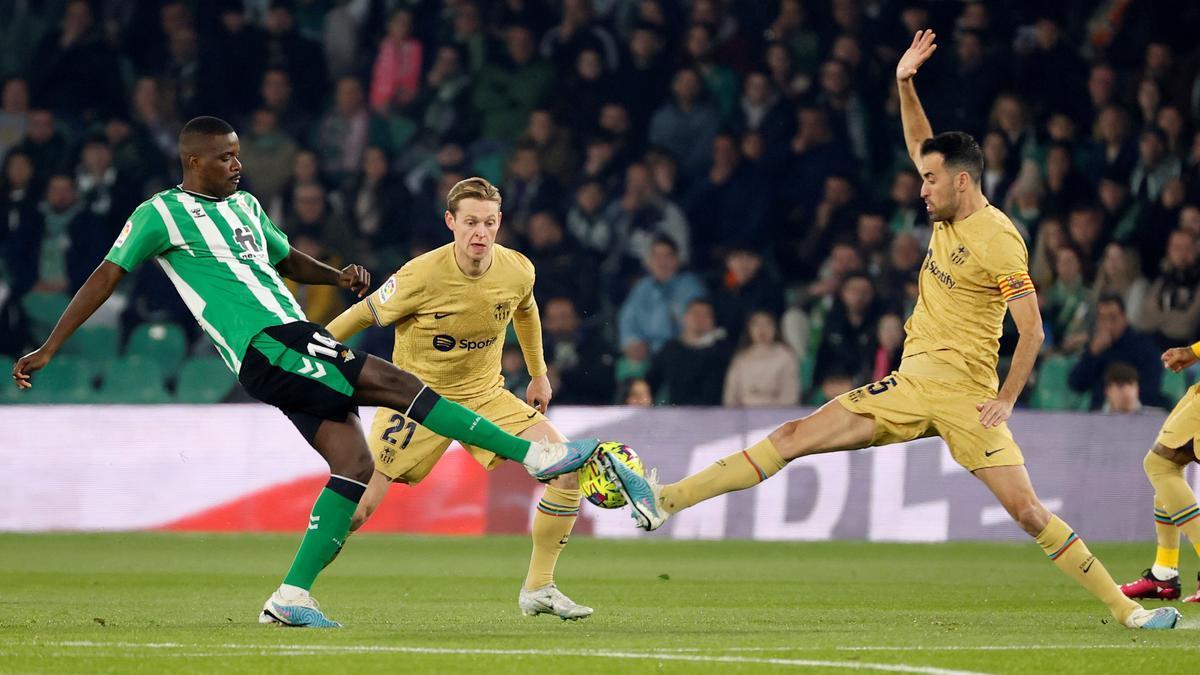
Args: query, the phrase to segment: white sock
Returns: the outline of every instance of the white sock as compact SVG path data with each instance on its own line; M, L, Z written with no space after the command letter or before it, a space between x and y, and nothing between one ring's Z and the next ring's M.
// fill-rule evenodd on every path
M283 599L299 599L309 595L309 591L294 585L285 584L281 584L277 592Z
M1178 577L1179 573L1177 568L1167 567L1156 564L1152 566L1151 571L1152 575L1157 579L1161 581L1167 581Z

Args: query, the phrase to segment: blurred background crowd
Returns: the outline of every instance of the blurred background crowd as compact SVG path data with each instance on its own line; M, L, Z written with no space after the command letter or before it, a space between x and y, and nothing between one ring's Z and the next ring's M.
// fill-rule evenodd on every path
M0 326L0 354L16 355L40 342L69 297L101 259L135 205L180 180L174 140L182 122L201 113L224 117L240 131L244 181L298 248L335 265L360 262L380 281L409 258L450 241L441 217L449 185L478 174L502 188L504 218L500 240L533 260L555 402L750 406L818 403L896 369L929 235L918 178L903 148L894 77L895 61L919 28L934 27L941 48L916 81L934 130L973 133L986 155L983 191L1024 234L1049 337L1026 403L1039 408L1126 411L1167 404L1189 381L1161 370L1159 352L1200 338L1200 4L1185 1L937 2L878 0L69 0L0 0ZM77 356L48 377L38 400L231 400L239 396L160 270L144 264L68 349ZM333 288L294 288L310 319L325 323L353 301ZM503 361L508 385L519 392L527 375L514 344ZM390 357L391 330L372 329L360 346ZM1001 354L1016 342L1010 326Z

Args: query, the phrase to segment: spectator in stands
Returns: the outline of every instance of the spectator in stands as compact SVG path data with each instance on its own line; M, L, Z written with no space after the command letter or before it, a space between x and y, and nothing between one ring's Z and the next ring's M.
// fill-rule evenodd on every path
M794 60L795 71L811 73L816 70L820 53L820 38L806 12L804 4L799 0L781 0L778 6L778 13L767 27L763 37L772 42L771 48L777 47L789 60L789 64ZM768 63L772 58L768 52Z
M619 310L618 327L622 351L632 360L639 361L638 356L659 351L666 342L677 335L684 312L691 301L705 296L706 290L698 277L693 272L683 271L677 244L669 237L661 236L653 241L645 261L646 274L635 284Z
M693 23L687 28L684 40L684 56L688 63L701 76L708 98L714 103L719 117L724 122L731 120L738 96L739 86L738 76L731 68L716 61L714 28L707 23Z
M667 341L659 351L652 356L646 379L654 392L656 401L673 405L715 406L721 404L725 374L731 358L729 341L724 330L716 326L712 305L702 297L689 301L682 320L682 329L678 336Z
M488 63L479 71L472 96L472 106L482 120L481 133L485 139L506 142L513 142L525 127L530 113L547 101L556 81L554 66L536 56L533 34L528 27L519 24L510 26L505 31L505 56Z
M1067 244L1059 247L1055 253L1054 282L1039 298L1042 305L1043 320L1047 335L1046 346L1060 353L1068 354L1076 352L1088 342L1087 324L1090 294L1086 284L1086 274L1080 253L1073 245Z
M34 98L49 109L83 123L95 122L125 111L126 107L116 56L106 42L101 27L97 26L91 3L86 0L70 0L66 4L60 29L45 36L39 45L31 65L31 83L34 93Z
M85 207L99 219L98 225L102 232L112 238L116 237L131 212L143 200L139 186L113 166L113 152L106 138L101 135L91 137L84 143L72 188L78 190L78 196Z
M1067 225L1067 240L1078 248L1083 260L1090 262L1098 260L1107 242L1107 234L1103 229L1103 212L1097 204L1092 202L1085 202L1074 206L1069 213Z
M1196 234L1180 229L1171 233L1160 276L1152 283L1135 325L1141 330L1154 336L1161 348L1165 349L1194 341L1200 325L1200 267L1197 263L1198 255Z
M759 247L768 245L767 218L768 205L767 176L759 166L743 161L735 139L731 135L720 134L715 137L712 147L712 163L706 175L697 179L684 201L694 245L696 265L706 267L721 259L723 252L735 239Z
M1054 142L1046 149L1044 185L1045 189L1042 199L1042 207L1046 212L1063 213L1069 212L1076 205L1086 201L1090 202L1093 197L1093 189L1086 179L1074 169L1071 148L1067 143Z
M581 254L570 240L565 237L562 225L558 218L550 211L539 211L530 218L526 231L527 246L523 250L536 269L538 287L569 298L572 302L572 309L588 316L594 314L598 305L598 290L596 280L596 268L592 258Z
M826 177L823 182L824 187L821 199L812 212L801 217L797 223L805 228L791 239L791 249L803 268L810 270L818 269L835 242L843 238L845 234L854 232L858 214L861 205L856 187L849 176L835 174Z
M531 145L521 145L516 148L509 159L505 179L502 185L502 192L504 199L504 220L514 233L523 234L530 217L535 213L543 211L558 211L563 201L562 189L554 178L543 173L537 149Z
M541 39L540 48L541 56L557 66L560 72L568 71L575 65L579 56L585 51L592 51L603 60L602 64L604 69L611 72L618 66L619 56L616 42L607 28L592 19L592 2L588 0L563 0L562 5L562 14L560 23L547 31Z
M991 204L1000 206L1004 205L1010 189L1016 178L1016 173L1008 162L1008 147L1002 134L996 131L990 131L984 138L982 147L985 167L981 180L982 192Z
M20 151L32 161L34 168L34 182L43 182L53 173L68 170L70 159L70 147L66 139L58 130L54 113L44 108L34 108L28 112L25 136L9 153Z
M1075 48L1064 40L1062 28L1054 18L1044 16L1035 21L1032 33L1033 41L1018 41L1015 80L1020 90L1029 100L1035 111L1041 113L1056 110L1075 110L1087 99L1083 85L1086 80L1086 69Z
M1133 324L1137 325L1140 319L1143 302L1149 290L1149 282L1142 276L1139 259L1135 252L1116 243L1110 243L1105 248L1092 290L1092 300L1093 312L1096 301L1102 296L1115 294L1123 299L1128 317Z
M542 108L533 111L530 115L528 126L522 136L518 145L525 145L535 149L540 167L549 176L561 187L571 184L574 179L579 161L572 140L570 129L560 125L549 110Z
M742 95L733 117L733 129L741 135L751 131L757 132L761 136L769 164L773 166L785 158L788 143L796 131L796 118L788 104L775 89L767 74L760 71L748 73L743 83Z
M889 228L893 233L908 233L916 235L922 240L928 240L928 222L923 202L920 196L921 179L914 170L906 168L895 173L888 195L889 204L887 209Z
M746 325L747 317L753 312L764 311L775 317L781 316L784 306L782 286L774 274L764 266L764 260L760 251L748 243L735 243L725 252L723 273L714 280L712 297L717 323L731 335L741 334Z
M588 48L579 52L575 62L564 78L556 95L555 113L569 128L589 131L595 128L599 119L601 110L605 103L617 95L616 84L605 69L604 61L596 49Z
M412 223L408 221L413 201L402 182L391 172L387 152L378 146L370 146L365 150L362 170L351 185L344 191L342 201L355 236L361 243L361 249L365 255L363 264L381 274L397 269L407 261L407 253L411 238Z
M609 251L609 244L613 235L610 225L603 217L604 193L602 186L598 181L591 180L582 183L575 191L574 200L566 216L566 223L569 234L574 240L590 256L605 256Z
M319 121L314 136L314 145L320 159L322 169L334 182L341 183L351 179L361 166L363 155L368 145L391 146L383 119L371 113L366 104L362 84L357 78L348 76L340 79L337 84L334 105Z
M326 190L320 183L308 182L296 185L293 190L292 201L293 212L285 219L287 233L293 238L310 240L309 248L317 249L320 256L326 259L359 259L361 242L357 240L343 219L331 207Z
M1048 215L1040 220L1036 230L1037 232L1033 248L1030 254L1030 274L1036 288L1048 288L1054 282L1054 273L1053 269L1057 250L1070 241L1067 235L1066 229L1060 217L1056 215Z
M1164 133L1155 126L1141 131L1138 143L1138 159L1130 177L1130 187L1135 198L1146 203L1154 203L1168 182L1180 176L1182 167L1179 158L1167 153L1166 139Z
M873 370L874 344L878 311L874 286L870 278L864 274L858 273L847 276L843 282L831 309L825 317L814 372L815 381L821 382L829 375L835 373L849 375L856 384L865 383L868 373Z
M271 69L283 69L294 88L297 106L311 115L318 110L326 93L327 68L320 45L316 42L300 34L295 27L295 17L289 2L272 2L265 16L264 27L266 31L266 68ZM286 117L282 117L286 129Z
M605 209L604 218L612 227L614 241L610 249L608 268L618 270L623 275L645 258L653 241L660 236L672 239L678 256L683 263L690 263L691 241L687 221L681 209L675 204L658 193L646 164L639 162L630 165L626 170L624 192Z
M888 252L888 257L880 272L876 275L878 292L881 305L888 310L907 316L914 306L918 295L919 273L924 256L924 251L917 240L912 234L902 233L893 237Z
M278 119L279 128L292 138L298 141L309 139L314 115L301 108L294 98L292 80L287 70L280 68L269 68L264 73L261 85L261 106L274 112Z
M564 404L603 405L614 401L614 360L611 347L604 338L601 331L585 327L571 299L559 296L545 300L541 318L545 335L545 354L554 393L555 402Z
M1091 67L1086 87L1088 94L1088 108L1085 114L1076 120L1081 124L1094 124L1102 110L1108 106L1116 103L1118 74L1111 64L1099 63Z
M1109 232L1114 240L1122 244L1133 244L1142 223L1143 208L1136 200L1132 199L1127 181L1109 172L1100 178L1097 188L1097 196L1103 212L1103 230Z
M275 201L287 182L299 147L295 141L279 128L277 112L267 108L261 108L254 113L249 132L240 136L241 148L240 158L256 198L263 204L270 204Z
M989 128L1001 133L1008 147L1007 157L1008 169L1014 171L1020 168L1021 161L1031 153L1035 140L1035 134L1029 122L1026 105L1023 100L1012 94L1002 94L994 100L989 120Z
M700 176L708 167L711 160L712 143L719 129L719 115L716 109L704 99L701 75L693 68L681 68L674 76L671 87L672 96L671 101L659 107L651 118L648 136L650 143L661 146L671 152L678 159L680 171L688 178Z
M394 109L402 109L416 97L420 88L423 60L423 44L413 36L413 17L411 11L402 7L393 11L388 19L386 35L381 44L373 65L369 99L371 108L380 115L386 115Z
M889 313L880 317L876 331L876 344L871 373L868 379L872 381L877 381L899 369L903 351L903 345L905 337L903 325L904 321L900 315L893 313Z
M671 75L663 59L664 39L659 29L649 24L641 23L633 28L628 45L628 56L618 77L623 94L622 99L628 107L635 125L642 129L646 128L653 113L662 99Z
M654 405L654 401L651 389L645 379L639 378L629 378L620 383L617 402L628 406L641 407L650 407Z
M1140 398L1138 371L1127 363L1119 362L1113 362L1108 365L1104 372L1104 403L1100 411L1106 414L1133 414L1141 412L1143 408Z
M1120 296L1106 295L1099 299L1091 339L1068 376L1068 385L1076 392L1091 392L1090 408L1094 410L1101 409L1104 399L1103 373L1110 363L1123 362L1133 366L1139 374L1139 381L1145 385L1142 389L1145 402L1150 405L1160 406L1164 404L1161 392L1162 365L1159 359L1159 352L1150 337L1132 328L1126 314L1124 303Z
M856 223L854 242L869 274L874 277L881 273L887 263L888 248L890 240L886 222L881 214L874 210L859 212Z
M28 82L20 77L12 77L3 81L3 87L0 91L0 158L6 156L9 149L17 143L25 135L26 123L30 102Z
M214 30L205 33L201 42L202 48L199 54L199 76L201 95L207 112L228 118L240 119L253 110L257 103L256 97L267 60L266 33L251 21L241 2L222 2L219 6L219 16Z
M799 368L796 356L780 335L774 314L764 311L755 311L749 315L736 353L725 376L722 400L722 405L729 407L776 407L795 406L799 401L800 393Z
M78 194L74 179L65 173L51 176L47 184L44 201L40 206L43 226L38 264L38 279L34 291L73 294L84 282L99 260L103 258L115 237L103 215L98 213Z
M811 211L821 201L822 187L827 176L850 174L856 167L855 160L845 147L837 142L830 127L826 110L817 107L801 107L797 115L798 123L796 134L791 138L788 155L784 159L782 174L778 178L778 194L779 207L793 219ZM913 199L920 199L914 190Z
M3 264L1 286L7 285L8 295L14 299L21 299L37 282L39 253L44 226L38 204L38 191L36 187L33 162L29 155L19 150L13 150L4 160L3 173L0 177L0 217L4 218L0 230L0 260Z

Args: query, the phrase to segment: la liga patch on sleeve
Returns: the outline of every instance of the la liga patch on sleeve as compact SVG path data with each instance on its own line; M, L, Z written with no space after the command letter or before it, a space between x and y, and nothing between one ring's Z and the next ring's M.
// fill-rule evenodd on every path
M128 237L132 230L132 222L127 220L114 243L114 247L117 248L121 247Z
M386 303L395 293L397 286L396 278L392 276L383 284L377 292L378 300L380 304Z

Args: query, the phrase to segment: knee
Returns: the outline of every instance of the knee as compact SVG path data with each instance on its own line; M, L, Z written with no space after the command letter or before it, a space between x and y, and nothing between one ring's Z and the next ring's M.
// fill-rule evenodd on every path
M1176 452L1156 444L1146 455L1143 461L1143 467L1146 475L1152 481L1167 475L1176 474L1182 476L1185 467L1177 463L1174 459Z
M352 458L346 461L346 466L340 468L334 469L334 472L345 477L364 484L369 484L375 470L374 460L370 453L365 452L358 453Z
M769 435L769 439L784 459L789 461L809 453L813 449L807 441L813 436L807 433L808 418L785 422Z
M1009 507L1010 513L1023 530L1031 536L1035 537L1043 531L1049 523L1051 513L1035 498L1024 500Z

